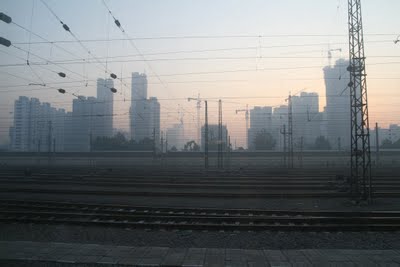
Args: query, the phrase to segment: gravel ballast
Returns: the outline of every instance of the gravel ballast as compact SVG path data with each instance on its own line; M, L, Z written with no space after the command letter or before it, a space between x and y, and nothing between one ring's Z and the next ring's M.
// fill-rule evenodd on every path
M400 249L400 231L393 232L282 232L265 231L261 232L252 232L176 231L125 229L79 226L19 224L9 224L1 223L0 228L0 239L4 241L29 241L52 242L81 243L92 243L114 245L141 246L174 247L184 248L197 247L220 248L259 249Z

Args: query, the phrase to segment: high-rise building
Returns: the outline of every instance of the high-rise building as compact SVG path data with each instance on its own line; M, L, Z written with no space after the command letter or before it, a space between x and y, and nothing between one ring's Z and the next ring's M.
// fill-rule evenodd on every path
M332 148L339 147L346 150L350 149L351 131L351 120L350 97L350 89L348 88L349 74L346 69L349 64L348 60L338 59L333 67L327 66L323 69L326 89L326 103L325 114L327 122L326 125L327 137L332 147Z
M249 151L250 150L254 150L255 149L255 145L254 143L256 135L260 132L264 131L272 135L273 131L272 126L272 107L267 106L263 107L262 107L257 106L250 110L250 127L248 130L248 141L247 139Z
M160 130L160 105L156 97L151 97L147 100L147 79L146 74L140 74L136 72L132 74L132 96L130 112L130 120L131 138L139 143L146 139L154 140L157 147L159 146Z
M146 112L147 86L147 78L145 74L140 74L136 72L132 74L131 95L130 122L131 138L136 141L139 142L141 138L147 134L146 124L145 117L144 113Z
M139 74L138 72L134 72L133 74L132 72L132 79L131 83L132 89L132 100L142 100L147 99L147 87L148 89L147 77L145 73Z
M13 125L10 129L10 149L13 151L19 151L23 152L30 151L46 152L55 150L58 151L63 151L64 137L63 133L64 129L65 110L61 109L57 110L48 103L40 103L39 99L35 98L30 98L21 95L14 103L14 120Z
M299 96L292 96L292 106L293 136L293 140L294 144L298 149L311 148L315 144L315 140L321 135L321 124L322 118L319 112L319 98L317 93L313 93L301 92Z
M92 132L93 138L102 137L102 136L107 137L113 137L113 94L110 89L114 87L114 83L112 79L103 79L99 78L97 81L97 96L96 103L94 107L94 111L93 126Z
M288 122L288 106L284 105L280 105L282 106L276 107L273 109L272 122L272 135L273 137L276 141L275 150L282 151L284 150L284 136L282 133L284 129L284 124L287 132Z
M145 135L139 138L139 140L148 137L155 140L157 148L159 146L160 134L160 105L156 97L150 97L149 99L145 101L146 105L145 106L147 110L143 113L146 122L145 127L146 131Z
M67 151L77 151L88 152L92 150L92 145L95 140L93 136L94 126L95 111L97 100L95 97L90 97L78 96L78 98L73 100L73 108L72 112L67 114L65 129L66 140L65 149Z

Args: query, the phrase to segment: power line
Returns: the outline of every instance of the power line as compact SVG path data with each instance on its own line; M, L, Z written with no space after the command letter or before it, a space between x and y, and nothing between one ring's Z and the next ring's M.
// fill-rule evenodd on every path
M93 42L112 42L119 41L142 40L165 40L188 39L219 39L248 38L252 38L256 39L261 38L277 38L300 37L345 37L348 35L342 34L282 34L278 35L228 35L214 36L210 35L186 36L171 36L139 37L135 37L102 39L83 39L78 42L86 43ZM398 33L376 34L363 34L366 36L396 36ZM55 40L50 43L73 43L78 41L68 40ZM42 44L47 42L43 41L41 42L33 42L30 44ZM27 43L21 42L18 44L29 44ZM389 42L393 42L392 38Z

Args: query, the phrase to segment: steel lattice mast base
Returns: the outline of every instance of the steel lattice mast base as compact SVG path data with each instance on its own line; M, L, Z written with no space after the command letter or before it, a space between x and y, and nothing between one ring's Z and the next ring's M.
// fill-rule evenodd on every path
M349 38L349 47L350 63L348 70L350 73L350 81L348 85L350 89L351 107L351 195L354 200L371 200L371 171L370 148L369 122L368 115L367 90L366 77L364 47L361 7L361 0L348 0L348 16Z

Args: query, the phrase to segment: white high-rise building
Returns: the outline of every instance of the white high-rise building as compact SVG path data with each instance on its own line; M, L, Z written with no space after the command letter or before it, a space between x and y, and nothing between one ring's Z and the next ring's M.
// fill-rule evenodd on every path
M334 148L341 147L341 149L350 150L351 130L351 120L350 97L350 91L348 87L349 77L349 73L346 69L349 64L348 60L338 59L333 67L328 66L323 69L326 89L326 103L325 114L327 122L326 125L327 137L333 149Z
M130 118L131 138L138 143L143 142L143 140L154 140L157 147L159 146L160 132L160 105L156 97L151 97L147 100L147 78L145 74L140 74L136 72L132 74L132 96L130 112Z
M64 141L64 128L65 110L61 109L57 110L48 103L40 103L39 99L35 98L30 98L21 95L14 103L14 120L13 125L10 129L10 149L13 151L19 151L23 152L30 151L46 152L51 151L63 151Z
M313 93L301 92L300 96L292 96L292 104L293 134L293 142L297 149L301 149L310 148L315 144L315 140L321 135L321 124L322 118L319 112L319 98L317 93Z
M146 111L147 88L147 78L145 74L140 74L136 72L132 74L131 95L130 122L131 138L137 142L139 142L146 134L146 123L144 114L147 110Z

